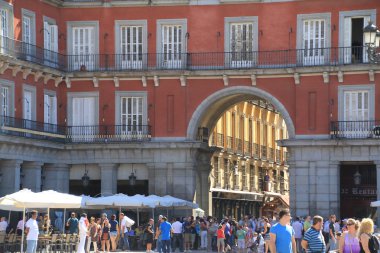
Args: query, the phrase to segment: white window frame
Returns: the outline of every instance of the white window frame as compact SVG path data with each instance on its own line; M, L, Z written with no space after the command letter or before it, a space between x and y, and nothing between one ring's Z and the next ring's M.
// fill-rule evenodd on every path
M57 96L55 91L48 90L44 90L44 123L51 124L57 124ZM53 104L47 103L45 100L46 96L48 96L50 100L51 99ZM48 114L46 114L46 109L48 110Z
M23 85L22 103L23 107L22 106L23 112L23 119L25 119L25 114L24 110L25 106L25 103L29 103L31 104L30 109L31 107L31 119L32 121L36 121L36 88L37 87L26 84ZM26 101L25 96L25 91L27 91L31 92L32 96L31 101Z
M99 61L98 57L99 53L99 21L68 21L67 24L67 45L69 57L68 59L69 63L69 70L80 70L84 66L88 70L92 70L98 67ZM81 55L73 56L74 49L73 40L73 28L84 28L86 27L93 27L93 35L94 50L93 54L87 55Z
M122 108L121 110L122 104L122 99L128 97L141 97L142 99L142 124L146 128L148 120L147 101L147 92L143 91L130 91L126 92L122 91L120 91L115 93L115 123L118 127L122 125L121 116L122 118ZM140 131L123 131L122 127L119 128L121 129L116 129L118 133L122 135L126 138L130 138L132 134L133 135L138 135L133 137L138 139L138 136L143 137L143 133L144 135L148 129L140 129Z
M0 115L4 116L4 110L6 108L7 112L5 116L14 117L14 108L15 108L14 104L15 98L14 99L15 93L15 85L13 81L8 80L4 79L0 79L0 106L1 112L0 110ZM2 92L3 87L8 89L8 93L7 104L4 109L4 99Z
M370 84L368 85L342 85L338 86L338 120L342 122L346 119L344 118L345 110L345 99L344 97L346 92L364 91L368 91L368 102L369 104L368 109L369 121L372 122L375 118L375 84ZM343 135L348 138L365 138L369 137L368 134L373 134L371 133L373 126L374 128L374 123L369 123L365 122L361 123L340 123L339 130L344 131ZM361 131L357 131L358 128Z
M297 39L296 43L298 51L297 60L298 58L298 64L305 65L305 66L310 65L322 65L330 61L331 35L331 13L314 13L310 14L297 14ZM324 48L326 48L323 53L323 57L317 56L308 56L310 57L305 56L304 43L304 22L308 20L320 20L324 20L325 29L324 30L325 35L324 42ZM320 50L317 50L317 54L321 54ZM313 49L307 49L310 50L315 50Z
M49 17L43 16L43 25L44 47L44 64L53 67L57 67L58 60L59 60L58 56L59 48L58 35L59 33L57 24L55 19L53 19ZM48 48L47 44L49 44Z
M351 23L346 23L353 18L364 18L364 27L367 26L366 19L371 21L376 22L377 13L375 9L370 9L366 10L343 11L339 12L339 47L344 49L339 50L339 62L341 63L348 64L352 63L351 40ZM366 51L363 47L363 62L368 62L368 56ZM349 37L349 39L346 38Z
M36 17L35 12L23 8L21 9L22 15L22 38L23 42L29 43L32 45L35 45L36 43ZM24 20L25 18L29 18L30 20L30 41L28 42L26 40L24 31Z
M8 39L13 39L14 35L14 24L13 26L14 20L14 16L13 5L5 1L0 1L0 11L5 11L6 15L7 23L6 38L3 39L1 35L0 36L0 53L3 54L7 54L8 52L8 47L11 46L7 44L11 43ZM0 24L2 27L2 16L0 12Z
M147 65L147 20L115 20L115 54L117 55L115 59L115 63L118 69L141 69ZM122 47L121 43L122 37L121 31L122 27L142 27L142 52L138 52L138 54L142 54L142 60L136 60L135 57L139 55L133 53L132 58L135 58L130 61L126 55L122 55Z
M95 116L95 121L97 126L99 123L99 92L69 92L67 95L67 113L68 125L71 126L73 122L73 98L79 98L90 97L94 97L95 99L95 110L94 108Z
M187 19L158 19L157 22L157 42L156 46L157 50L157 64L160 68L171 69L181 69L186 67L186 62L187 56L186 58L187 48ZM163 35L162 37L163 29L162 31L163 26L178 26L182 26L181 35L181 50L180 59L169 60L165 60L165 56L163 50Z
M252 47L254 53L258 51L258 16L245 16L243 17L224 17L224 42L225 40L224 47L224 51L226 52L225 59L226 64L233 68L248 68L252 67L256 65L257 61L255 53L252 54L251 60L247 61L233 61L231 54L231 25L234 24L242 24L251 23L253 28L252 37L253 35L252 42Z

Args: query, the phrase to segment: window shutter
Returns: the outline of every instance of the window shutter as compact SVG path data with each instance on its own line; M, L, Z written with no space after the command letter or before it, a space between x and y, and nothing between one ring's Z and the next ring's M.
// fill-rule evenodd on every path
M50 30L49 28L50 34L50 50L56 52L58 52L58 26L56 25L50 25Z
M352 43L351 39L352 23L351 17L348 17L344 18L344 47L343 51L344 57L344 63L351 63L351 56L352 52L351 49Z
M49 115L49 111L51 106L49 96L45 94L44 97L44 122L47 123L51 123L50 120Z
M0 19L1 23L1 36L6 37L8 37L8 15L7 10L3 9L0 10L1 20Z
M44 22L44 48L48 50L49 50L51 49L50 44L50 40L51 42L49 34L50 31L48 22Z
M51 114L52 114L51 117L51 123L53 124L57 124L57 98L58 97L54 96L52 98L52 102L51 109L52 107Z
M365 48L363 51L363 62L366 63L368 62L368 56L367 51ZM371 18L370 16L365 16L363 21L364 21L363 23L364 27L367 26ZM364 38L363 36L363 41L365 41Z

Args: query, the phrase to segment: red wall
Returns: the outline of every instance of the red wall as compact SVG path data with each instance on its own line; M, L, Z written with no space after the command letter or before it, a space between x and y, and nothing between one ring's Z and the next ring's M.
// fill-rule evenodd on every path
M59 48L61 53L66 53L66 21L99 20L100 27L99 40L100 53L114 53L114 20L134 20L143 19L148 21L148 52L152 53L156 52L156 19L187 19L187 28L189 33L188 52L207 52L224 51L224 17L258 16L259 24L259 50L276 50L296 47L297 14L331 12L331 46L338 46L339 28L339 11L373 9L377 9L378 17L380 12L380 4L373 0L347 0L343 1L319 0L308 0L291 2L271 3L228 4L205 6L150 6L134 7L58 8L35 0L14 1L14 26L16 39L21 39L21 7L36 12L37 45L43 47L43 15L56 19L59 26ZM43 121L43 89L56 90L58 95L58 118L60 124L64 124L67 112L67 92L92 91L99 91L99 124L115 124L115 91L148 91L148 110L149 124L153 126L153 135L159 137L177 137L186 136L189 120L199 104L208 96L225 87L221 78L188 80L186 87L180 86L179 79L161 80L158 88L154 86L153 80L148 80L148 87L143 87L141 81L120 81L120 87L116 88L113 81L100 81L99 88L94 88L91 81L73 81L70 88L66 88L64 81L56 89L52 80L45 86L42 80L35 84L33 75L23 81L21 72L14 79L8 69L1 78L14 80L16 86L15 113L16 117L22 117L22 84L26 83L37 87L37 120ZM292 77L257 78L257 87L268 92L274 96L286 107L295 125L297 134L328 134L330 120L336 120L338 111L337 87L341 84L369 84L368 74L351 75L345 74L343 83L338 83L337 76L331 76L328 84L323 83L322 75L301 77L301 84L296 86ZM229 86L242 85L251 86L251 79L236 79L230 78ZM311 92L314 96L315 102L312 116L310 116L309 100ZM376 88L376 97L380 97L380 90ZM376 110L376 118L380 118L380 111ZM310 128L310 122L314 122L316 127ZM377 99L375 108L378 108L380 103ZM173 118L167 112L173 112ZM173 127L170 122L175 122ZM376 86L380 85L378 80Z

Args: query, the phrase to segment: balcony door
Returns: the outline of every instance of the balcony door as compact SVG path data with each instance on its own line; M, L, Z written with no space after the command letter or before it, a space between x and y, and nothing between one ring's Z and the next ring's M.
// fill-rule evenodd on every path
M44 123L46 124L44 127L46 132L47 131L55 132L57 128L56 126L57 122L57 99L55 95L44 94Z
M144 133L143 118L144 120L143 113L143 97L121 97L121 127L122 135L126 135L128 139L129 138L137 138L141 137Z
M121 29L121 58L122 56L121 63L122 69L141 69L143 65L143 26L123 26L119 29Z
M345 17L344 20L344 50L343 48L344 62L345 64L358 63L364 62L364 63L368 62L368 57L367 52L364 47L364 41L363 28L368 25L371 17L369 16L365 16L363 17Z
M344 122L343 129L341 129L345 131L345 136L349 138L364 138L369 137L374 124L370 122L369 109L369 91L359 91L344 91Z
M325 58L327 53L325 48L326 38L326 23L324 19L311 19L307 20L303 20L303 24L303 65L321 65L325 63Z
M162 47L161 51L162 53L161 57L162 61L161 60L162 67L171 69L175 69L182 68L183 64L184 57L183 46L183 29L182 25L163 25L161 30L162 34Z
M96 115L97 111L95 111L96 105L96 97L74 97L72 100L72 107L73 111L72 120L72 126L71 131L73 139L77 139L80 141L88 141L94 138L98 132L96 119L97 119Z
M83 27L72 27L73 39L73 51L72 62L74 70L82 70L80 69L93 70L95 67L95 50L94 37L95 28L90 26L88 27L83 26Z
M22 20L23 26L22 25L23 33L23 42L25 42L24 52L27 60L31 60L32 56L32 49L33 51L32 44L32 22L31 18L27 16L23 16Z
M45 65L51 66L53 67L57 66L58 62L58 26L56 25L51 24L47 22L44 22L44 61Z
M1 53L6 53L9 45L8 36L9 38L9 33L8 29L9 25L8 14L6 9L0 9L0 36L1 36L0 40L1 44L0 43L1 49L0 47Z
M230 32L230 37L231 41L230 44L230 58L231 66L235 68L241 68L252 67L253 63L253 23L231 23Z

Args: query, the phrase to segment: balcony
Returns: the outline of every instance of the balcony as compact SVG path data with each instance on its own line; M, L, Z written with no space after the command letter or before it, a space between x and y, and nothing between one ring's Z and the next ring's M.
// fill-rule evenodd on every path
M244 156L250 157L251 156L252 146L250 142L248 141L244 141Z
M254 143L252 144L253 152L253 156L255 159L259 159L260 157L260 145L256 143Z
M268 152L267 156L268 154L268 159L270 162L274 162L275 156L275 150L273 148L269 147L268 148Z
M331 122L330 136L334 139L380 139L380 120L370 120L368 121L339 121Z
M260 146L261 154L261 158L262 160L266 160L268 156L267 155L267 147L263 145Z
M233 151L233 137L229 136L227 136L226 141L227 146L226 144L227 152L228 152L232 153Z
M235 140L235 146L236 144L235 149L237 154L242 155L243 155L243 141L241 139L237 138Z
M150 141L151 137L151 131L150 126L146 125L104 125L82 126L63 126L16 118L5 116L1 116L0 129L0 134L4 135L17 136L40 140L46 140L61 143L112 143L135 142L139 142Z
M281 154L281 150L277 149L276 150L276 155L275 159L277 164L281 164L282 159Z
M44 49L40 47L4 37L0 37L0 55L4 55L15 59L33 63L55 69L64 72L96 72L149 71L172 70L219 70L242 69L278 69L298 67L333 66L351 64L367 63L361 57L352 57L361 54L367 47L343 47L319 48L308 50L298 49L267 51L239 52L215 52L193 53L169 53L103 54L73 55L65 55Z

